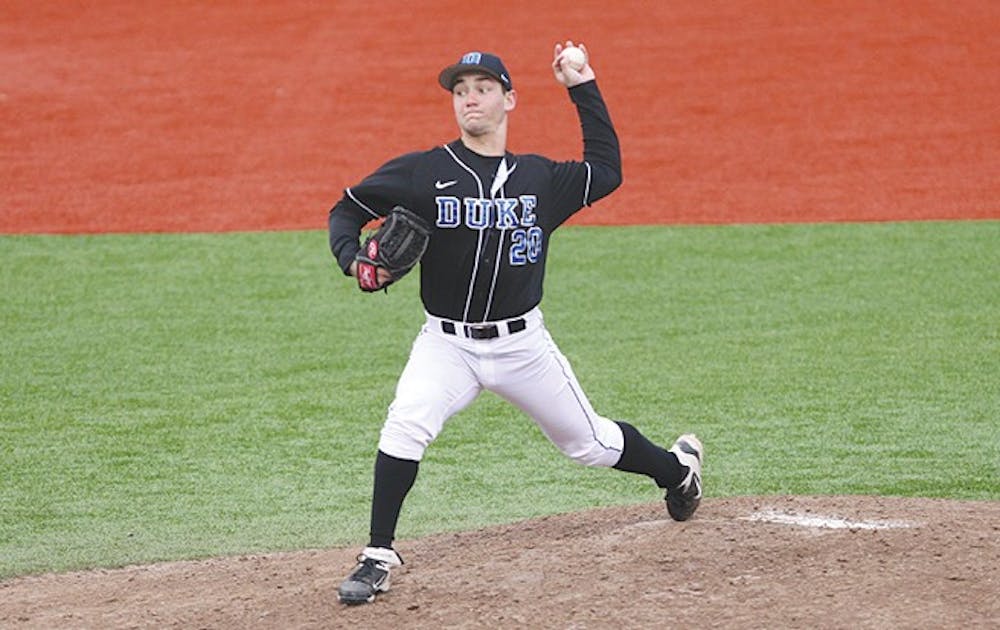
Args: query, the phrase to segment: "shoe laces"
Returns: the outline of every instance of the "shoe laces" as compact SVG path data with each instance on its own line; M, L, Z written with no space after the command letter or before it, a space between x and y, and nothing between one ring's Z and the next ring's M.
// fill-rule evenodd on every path
M389 571L389 566L385 563L375 559L361 555L358 557L359 565L352 574L350 579L354 581L372 584Z

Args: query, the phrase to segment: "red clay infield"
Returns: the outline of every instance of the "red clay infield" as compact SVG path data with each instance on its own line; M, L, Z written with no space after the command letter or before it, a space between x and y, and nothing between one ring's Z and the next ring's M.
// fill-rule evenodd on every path
M503 55L521 96L512 122L511 149L569 159L579 155L580 143L574 114L548 68L554 41L571 37L586 43L622 139L626 182L614 196L577 216L577 224L692 223L1000 218L1000 4L991 0L940 2L626 2L612 5L594 0L500 3L368 1L310 2L47 2L7 0L0 9L0 233L296 229L323 229L327 211L345 187L397 153L433 146L456 136L448 98L434 81L439 70L470 48L494 51Z

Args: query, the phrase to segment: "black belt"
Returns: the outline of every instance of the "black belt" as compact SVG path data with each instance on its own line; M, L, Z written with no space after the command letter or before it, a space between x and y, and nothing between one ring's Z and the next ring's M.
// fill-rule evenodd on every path
M526 329L526 320L523 318L518 318L499 324L461 324L465 336L472 339L482 340L485 339L492 339L500 336L500 326L505 326L508 334L514 334L522 331ZM442 321L441 324L442 331L447 334L453 335L457 335L456 322Z

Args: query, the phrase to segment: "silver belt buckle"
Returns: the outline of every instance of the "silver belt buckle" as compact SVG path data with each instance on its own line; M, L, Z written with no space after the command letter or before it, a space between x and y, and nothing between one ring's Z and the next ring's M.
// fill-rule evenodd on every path
M500 336L498 324L466 324L465 329L466 337L474 339L492 339Z

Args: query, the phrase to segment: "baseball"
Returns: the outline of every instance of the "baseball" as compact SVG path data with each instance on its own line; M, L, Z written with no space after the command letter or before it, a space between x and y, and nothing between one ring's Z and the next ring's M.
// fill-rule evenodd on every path
M574 70L581 71L586 63L586 56L583 50L575 46L571 46L564 49L561 56L565 61L568 66Z

